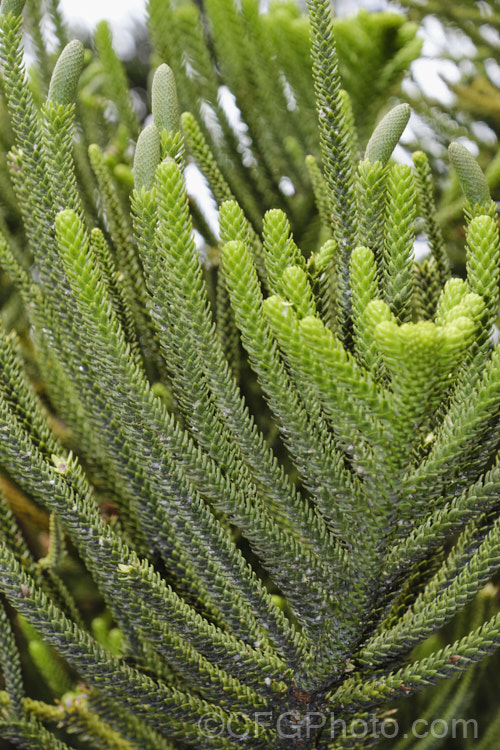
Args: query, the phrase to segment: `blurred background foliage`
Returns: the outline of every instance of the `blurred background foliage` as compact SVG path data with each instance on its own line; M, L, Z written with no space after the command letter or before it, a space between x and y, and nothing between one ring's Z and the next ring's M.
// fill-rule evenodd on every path
M119 60L108 23L102 21L92 35L79 34L87 48L87 63L80 84L77 106L79 126L74 143L79 182L85 206L93 223L106 230L127 220L135 139L150 107L150 72L161 62L167 62L175 72L181 109L194 116L186 136L189 160L188 185L200 250L208 270L219 262L213 249L217 203L234 194L258 232L263 212L275 206L286 210L296 241L307 253L316 250L323 239L313 196L316 185L314 165L319 156L309 48L309 26L304 10L292 0L273 1L262 14L256 0L241 0L237 7L232 0L149 0L150 29L138 25L126 60ZM463 273L462 201L458 184L449 174L446 148L451 139L472 143L487 176L494 200L500 201L500 64L500 2L400 1L375 12L361 6L358 13L338 18L335 25L341 75L350 99L361 152L378 119L398 101L409 101L415 113L397 158L409 160L409 152L420 148L429 155L436 178L436 197L442 227L455 273ZM478 720L482 740L453 738L427 742L425 749L480 750L488 737L500 737L498 710L500 659L499 655L443 689L438 702L427 692L418 703L401 703L399 719L409 726L416 715L442 717L448 711ZM30 80L35 101L43 102L56 56L75 30L66 28L55 0L27 0L26 41L31 61ZM17 202L12 187L17 167L0 75L0 230L9 240L12 252L29 266ZM69 551L61 574L83 609L96 636L109 644L114 630L73 549ZM38 557L46 553L50 520L0 478L1 487ZM27 326L6 263L0 263L0 307L5 326L27 334ZM26 668L41 699L50 697L54 660L35 645L26 650ZM471 629L481 607L499 607L496 585L488 597L478 600L436 637L444 643ZM446 97L431 94L424 70L438 71L444 62ZM412 747L411 739L388 740L385 746L403 750ZM106 199L95 216L93 196L97 183ZM18 636L33 644L36 637L27 628ZM99 146L90 160L88 150L91 143ZM25 335L26 355L29 360L29 338ZM113 515L112 503L102 511ZM63 430L54 417L54 428Z
M461 214L463 205L457 180L449 177L446 149L450 140L462 140L476 155L487 176L493 199L500 202L500 153L498 146L500 135L500 2L468 1L456 3L445 0L433 0L426 2L399 0L397 5L411 21L417 23L427 38L420 60L413 68L403 86L403 91L424 127L416 127L415 144L433 158L434 174L443 176L438 182L439 192L440 217L451 258L457 271L463 272ZM447 91L441 88L441 95L433 94L425 84L425 73L433 69L437 71Z

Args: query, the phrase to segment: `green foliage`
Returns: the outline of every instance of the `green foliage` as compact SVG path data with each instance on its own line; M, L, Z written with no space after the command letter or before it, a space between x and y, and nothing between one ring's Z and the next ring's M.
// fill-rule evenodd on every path
M500 241L485 177L472 156L456 143L449 150L466 198L466 280L451 278L435 210L429 164L422 152L414 155L414 168L390 160L410 114L406 104L389 111L369 139L355 133L356 102L342 86L340 48L361 27L371 56L389 17L360 16L352 27L333 21L328 2L311 0L308 21L288 2L259 15L256 3L209 0L205 7L149 1L149 22L156 55L163 58L152 79L152 122L141 129L106 23L96 31L97 62L75 42L64 45L52 72L44 68L48 97L27 80L23 64L21 3L0 5L2 84L12 126L9 163L16 218L23 218L23 236L13 222L1 225L0 264L16 288L26 322L0 332L0 664L0 736L25 748L219 748L295 748L329 750L383 744L384 732L359 740L353 718L383 725L398 698L399 717L456 717L472 706L474 681L500 642L500 618L494 577L500 568L499 470L500 348L490 337L499 303ZM219 208L217 238L186 189L185 166L192 156L205 172ZM252 136L249 160L216 98L223 80L233 92ZM390 17L403 54L377 58L388 85L407 60L415 32ZM430 256L417 265L413 250L420 218L429 234ZM211 105L221 131L209 127L201 105ZM303 64L308 31L312 34L312 70ZM290 175L296 195L280 190L280 178ZM297 104L287 110L283 74ZM332 717L347 724L341 737L333 733ZM481 739L482 750L495 746L491 730ZM318 131L304 113L317 107ZM318 214L322 225L309 233L306 224ZM467 672L452 699L453 678ZM413 748L437 746L416 737ZM118 121L106 119L110 100Z
M200 6L191 0L179 3L148 0L148 28L158 62L168 63L175 76L181 109L190 112L188 122L182 122L189 148L209 183L218 204L232 196L227 193L221 198L221 178L238 199L255 228L260 231L260 220L267 209L276 208L285 210L298 241L304 235L310 251L317 234L317 207L311 199L310 178L304 163L306 155L320 156L320 144L309 47L310 22L293 1L272 2L267 13L259 13L254 0L239 5L230 0L214 0ZM334 21L339 52L338 61L343 86L349 93L343 116L356 120L363 148L382 110L387 109L387 97L396 90L404 72L419 52L422 41L416 36L417 27L396 13L360 14L355 19ZM228 89L234 98L241 121L237 129L229 116L224 95ZM358 155L354 129L350 129L355 161ZM217 165L217 176L210 162L211 158ZM282 188L287 177L288 191Z
M423 121L426 127L416 129L419 135L419 147L428 153L435 173L446 174L446 150L450 141L461 137L476 144L478 161L484 172L489 189L496 202L500 197L500 161L498 145L500 134L500 95L496 64L500 46L498 33L500 29L500 14L497 0L490 0L480 3L468 0L455 4L441 0L399 0L397 6L404 9L409 20L440 29L439 40L429 56L436 63L436 70L442 71L441 86L447 86L448 91L438 95L428 86L422 91L426 73L414 75L412 83L406 87L403 97ZM441 229L445 237L449 256L457 273L465 274L463 249L462 216L464 200L459 179L437 181L437 200ZM426 135L432 131L432 149Z

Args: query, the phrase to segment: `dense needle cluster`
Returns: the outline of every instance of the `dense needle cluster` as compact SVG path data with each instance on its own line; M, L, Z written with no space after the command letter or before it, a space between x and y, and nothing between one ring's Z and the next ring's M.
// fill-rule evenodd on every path
M254 2L207 1L203 20L196 5L149 2L150 25L156 35L175 22L181 30L170 51L185 65L178 77L164 61L157 65L151 85L152 121L140 127L105 24L95 36L101 69L77 40L66 43L44 87L42 63L36 87L25 76L22 41L23 0L3 0L0 9L2 85L12 127L7 196L22 217L23 237L2 219L0 265L10 278L22 308L19 326L0 334L0 660L5 685L0 694L0 735L25 748L260 749L299 748L321 750L372 747L385 735L333 734L330 719L383 721L392 702L442 682L426 709L430 715L459 715L466 703L475 664L498 648L500 620L488 583L500 567L499 485L500 349L491 336L499 305L500 249L496 212L483 172L462 144L450 145L450 158L465 195L466 279L452 277L435 213L429 164L423 152L414 153L412 167L390 158L411 116L408 105L397 105L379 123L365 146L357 137L351 100L342 85L328 0L310 0L308 22L287 3L274 7L273 35L312 32L312 90L306 88L294 57L269 70L255 63L253 84L263 106L272 111L270 84L288 77L278 96L296 98L280 141L273 113L252 105L250 88L241 98L255 153L232 170L238 149L227 120L216 135L194 107L180 116L180 107L199 86L218 108L212 52L224 60L226 81L238 89L248 61L235 47L239 19L263 32L250 38L257 61L267 60L271 27ZM79 559L105 603L107 617L91 623L64 579L66 558ZM185 189L187 154L196 159L219 206L218 236ZM22 509L49 519L50 543L44 554L22 534ZM57 703L31 695L23 677L25 644ZM88 88L101 74L119 126ZM427 234L430 255L417 264L413 251L417 231ZM92 117L113 133L113 150L100 143ZM313 90L318 122L300 117ZM399 45L409 59L415 52L413 27ZM203 22L211 24L219 49L207 47ZM452 701L445 681L465 672ZM295 187L295 201L279 188L285 175ZM493 733L482 738L481 750L495 747ZM129 145L136 138L132 170L127 167ZM56 30L60 21L56 3L49 3ZM232 34L216 31L224 20ZM205 243L200 254L194 228Z

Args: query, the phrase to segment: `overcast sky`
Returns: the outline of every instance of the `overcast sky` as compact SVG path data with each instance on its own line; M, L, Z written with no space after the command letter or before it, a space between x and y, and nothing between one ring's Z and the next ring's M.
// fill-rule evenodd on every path
M84 4L79 0L60 0L60 4L63 11L70 20L89 26L93 26L100 20L104 18L113 22L122 22L127 23L135 18L145 18L146 0L86 0ZM337 0L336 6L340 15L351 11L360 5L370 10L379 11L390 4L386 0Z
M60 0L60 6L63 12L71 22L89 26L94 26L100 19L106 19L115 22L131 23L136 19L145 19L145 0L87 0L83 3L79 0Z

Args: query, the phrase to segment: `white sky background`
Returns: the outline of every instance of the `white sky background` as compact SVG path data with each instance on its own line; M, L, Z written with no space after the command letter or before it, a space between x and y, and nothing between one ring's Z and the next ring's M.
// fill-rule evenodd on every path
M118 22L127 26L131 25L135 19L145 21L145 0L87 0L83 3L79 0L60 0L60 7L69 22L81 25L93 27L100 20L105 19L115 23Z
M144 25L146 21L146 0L84 0L59 0L60 9L71 27L93 29L99 21L104 19L109 21L114 32L114 46L118 54L123 57L127 57L127 51L133 47L133 41L132 36L134 27L138 22Z

